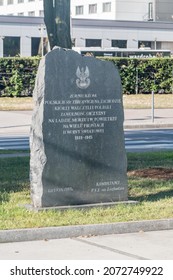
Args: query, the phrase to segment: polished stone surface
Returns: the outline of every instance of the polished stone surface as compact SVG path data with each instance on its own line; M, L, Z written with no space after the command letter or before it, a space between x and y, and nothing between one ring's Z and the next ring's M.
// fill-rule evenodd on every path
M42 61L38 73L34 96L36 104L32 120L31 141L31 190L34 207L46 207L70 205L78 205L119 201L127 201L127 194L126 157L125 151L123 125L124 118L122 102L121 83L118 71L112 63L96 59L92 57L82 56L72 50L66 51L58 48L50 52Z

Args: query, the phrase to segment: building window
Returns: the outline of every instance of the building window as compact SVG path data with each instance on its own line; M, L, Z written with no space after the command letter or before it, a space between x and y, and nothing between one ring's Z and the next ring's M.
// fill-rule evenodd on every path
M148 4L148 21L153 21L153 4L154 3L150 2Z
M28 14L28 16L35 16L35 11L29 11Z
M138 41L138 48L151 48L152 42L150 41Z
M7 5L9 5L13 4L13 0L7 0Z
M127 48L127 40L112 40L111 42L112 44L111 45L112 47L123 48Z
M72 47L75 47L76 43L76 38L72 38L71 41L72 39Z
M40 37L32 37L31 40L31 55L34 56L40 55L40 57L43 53L45 55L48 51L48 40L47 38L43 38L43 39L42 41ZM43 47L43 51L42 49Z
M19 15L17 16L24 16L24 13L22 12L17 14Z
M18 3L24 3L24 0L18 0Z
M161 42L159 41L138 41L138 48L143 49L147 48L150 49L161 49Z
M4 3L3 2L5 1L1 0L0 1L0 6L3 6Z
M102 40L100 39L86 39L86 45L85 43L86 47L101 47Z
M6 57L11 56L15 56L20 54L20 37L7 37L7 35L4 39L4 45L3 56Z
M106 2L104 3L103 4L103 12L111 12L111 2Z
M36 56L39 55L40 42L41 42L39 37L36 38L36 37L32 38L31 39L31 54L32 56Z
M44 16L44 11L42 10L39 11L39 16L42 17Z
M155 41L153 42L152 43L152 49L159 49L160 51L162 43L159 41Z
M89 7L89 14L93 14L97 13L97 4L90 4Z
M76 13L75 11L76 15L83 15L84 11L84 6L77 6L75 7L76 9Z
M36 0L28 0L28 2L32 2Z

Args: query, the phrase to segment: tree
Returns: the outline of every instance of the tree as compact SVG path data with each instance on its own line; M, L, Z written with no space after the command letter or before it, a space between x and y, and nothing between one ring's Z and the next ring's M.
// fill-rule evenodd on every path
M67 48L70 49L72 45L71 43L70 28L70 0L43 0L44 6L44 19L47 30L50 46L51 50L54 46L59 46L63 48Z

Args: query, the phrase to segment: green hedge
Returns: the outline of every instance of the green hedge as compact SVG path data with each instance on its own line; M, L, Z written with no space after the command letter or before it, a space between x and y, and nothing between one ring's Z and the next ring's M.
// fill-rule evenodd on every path
M123 93L129 94L140 93L149 93L153 90L157 93L173 93L173 59L171 58L129 59L131 58L102 58L100 59L112 61L118 67L122 81ZM40 59L39 57L23 58L16 57L14 58L0 58L0 96L31 96L32 94L35 82L35 78L38 66Z
M35 80L37 70L40 59L39 57L26 58L22 58L17 57L13 58L1 58L0 61L0 96L31 96L33 91Z
M118 68L120 72L121 79L122 81L123 93L131 94L136 93L151 93L154 89L154 92L159 93L173 93L173 58L156 58L142 59L120 58L104 58L104 60L108 60L113 62Z

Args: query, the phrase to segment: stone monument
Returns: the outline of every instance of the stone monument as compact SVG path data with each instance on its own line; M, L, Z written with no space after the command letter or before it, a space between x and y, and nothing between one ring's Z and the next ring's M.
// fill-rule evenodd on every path
M123 126L124 116L122 102L121 83L119 73L113 63L107 61L103 61L90 56L82 56L75 51L56 48L49 53L41 60L38 71L34 93L35 106L32 119L30 143L31 153L30 167L31 195L34 208L70 206L103 203L101 204L122 201L127 201L127 190L126 159Z

